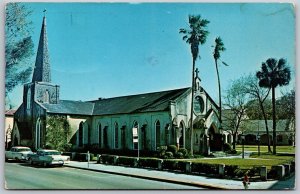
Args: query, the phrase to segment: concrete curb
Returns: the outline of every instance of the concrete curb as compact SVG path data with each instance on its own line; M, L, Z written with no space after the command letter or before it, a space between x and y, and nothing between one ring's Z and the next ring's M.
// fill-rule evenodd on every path
M97 169L87 168L83 167L79 167L66 164L64 166L68 167L73 168L84 170L88 170L90 171L106 173L118 175L127 176L131 177L144 179L148 180L152 180L166 182L170 183L186 185L191 186L199 187L208 189L219 190L225 190L229 189L229 188L217 186L215 185L201 183L197 182L192 182L194 181L189 182L181 181L173 179L165 179L157 177L148 176L142 175L133 174L123 173L108 171Z

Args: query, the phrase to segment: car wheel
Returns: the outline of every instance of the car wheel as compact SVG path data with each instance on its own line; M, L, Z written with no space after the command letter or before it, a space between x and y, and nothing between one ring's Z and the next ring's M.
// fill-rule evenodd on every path
M43 166L46 167L48 166L46 162L43 162Z
M32 165L33 165L33 162L31 158L27 159L29 160L29 164Z
M8 158L6 156L5 158L5 162L8 162Z

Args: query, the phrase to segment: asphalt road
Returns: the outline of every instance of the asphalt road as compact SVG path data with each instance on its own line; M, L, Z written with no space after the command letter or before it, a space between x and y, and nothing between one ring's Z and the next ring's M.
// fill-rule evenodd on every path
M65 167L53 167L45 168L38 166L31 166L27 163L23 163L5 162L5 188L10 189L83 189L91 189L95 190L98 189L111 190L115 189L122 190L140 190L144 189L153 190L157 189L162 190L169 190L173 189L180 190L185 190L200 189L202 188L183 185L154 181L123 176L77 169Z

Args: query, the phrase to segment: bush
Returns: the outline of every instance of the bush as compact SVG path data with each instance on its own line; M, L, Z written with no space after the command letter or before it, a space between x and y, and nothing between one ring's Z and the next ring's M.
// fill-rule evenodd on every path
M172 159L173 157L173 153L171 152L165 152L165 154L163 158L166 159Z
M159 146L157 149L159 159L160 158L164 158L165 152L166 154L167 146Z
M192 172L202 174L202 173L205 174L210 174L217 175L218 173L218 164L213 164L197 163L192 163Z
M178 166L178 162L173 160L164 160L163 163L163 169L173 170L177 170L178 169L177 164Z
M77 161L87 161L87 153L76 153L74 157L74 160ZM92 153L90 153L90 161L94 158L94 154Z
M167 147L167 151L170 152L174 153L173 154L173 155L177 155L176 154L178 150L176 145L168 145Z
M178 153L182 153L183 155L183 157L187 157L188 156L188 152L186 148L181 148L176 152Z
M114 164L114 155L109 155L103 154L102 156L101 154L100 163L107 164Z
M183 153L181 152L177 152L176 157L176 158L183 159L184 157Z
M153 168L157 169L158 167L158 159L150 158L139 158L139 166L142 167L146 167Z
M130 157L120 156L118 159L118 164L121 165L133 167L134 165L135 158L134 157Z
M230 177L235 177L237 175L239 168L238 166L234 165L225 165L225 170L224 168L225 174L226 175Z
M224 152L230 152L232 149L231 145L228 143L224 143L223 148Z

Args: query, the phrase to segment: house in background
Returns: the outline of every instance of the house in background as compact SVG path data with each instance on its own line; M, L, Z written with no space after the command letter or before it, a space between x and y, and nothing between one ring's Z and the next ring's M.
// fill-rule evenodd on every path
M47 122L47 118L52 115L59 115L64 117L68 120L71 130L68 140L72 145L72 148L82 148L93 145L99 148L123 150L148 150L155 151L159 146L170 145L177 145L177 147L190 149L192 143L195 152L207 154L211 151L218 151L222 149L222 135L219 129L220 124L217 113L219 108L213 100L201 86L201 81L196 72L195 81L196 85L194 89L194 118L193 122L194 128L193 138L190 129L191 123L190 119L191 105L191 88L184 88L141 94L94 100L85 102L60 99L60 86L51 83L51 75L46 25L46 18L44 15L41 31L33 76L32 81L24 85L23 98L23 102L15 113L14 125L12 135L12 141L13 145L20 145L29 146L34 149L42 148L46 146Z

